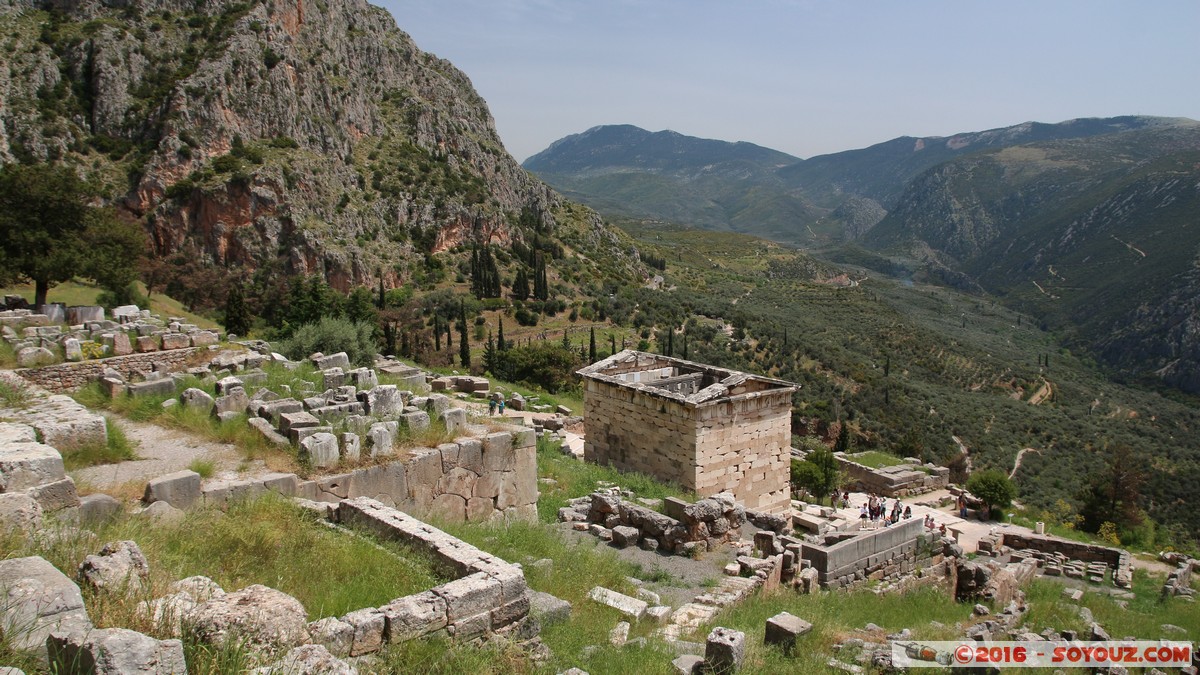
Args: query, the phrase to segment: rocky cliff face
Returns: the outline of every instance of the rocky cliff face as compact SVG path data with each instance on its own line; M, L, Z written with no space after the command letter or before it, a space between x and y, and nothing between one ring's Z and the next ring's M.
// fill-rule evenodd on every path
M554 229L562 199L519 166L502 147L489 112L466 76L447 62L419 50L386 11L359 0L182 1L0 0L8 67L0 69L0 162L61 159L103 182L110 196L131 216L144 219L159 254L188 250L218 265L254 267L274 260L295 273L325 273L336 287L375 282L379 269L391 283L404 278L408 261L473 240L506 244L533 227ZM592 217L584 227L601 228Z

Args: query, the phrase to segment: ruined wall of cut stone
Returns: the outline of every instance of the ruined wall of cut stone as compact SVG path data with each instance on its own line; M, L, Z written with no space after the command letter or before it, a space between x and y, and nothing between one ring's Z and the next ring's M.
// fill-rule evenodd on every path
M424 592L397 599L381 608L354 611L342 619L358 619L358 623L374 625L382 638L371 642L382 644L385 633L392 643L438 633L462 642L494 635L519 634L529 612L528 588L521 568L476 548L408 515L370 499L362 498L341 502L333 514L339 523L369 530L384 538L405 542L431 554L437 563L453 580ZM372 621L361 621L364 615Z
M944 467L926 466L928 473L914 465L902 465L877 469L860 464L839 454L835 457L840 469L846 476L848 481L856 491L867 492L889 497L902 497L922 494L947 488L949 484L949 470Z
M789 508L791 416L791 393L771 394L704 405L698 408L696 438L697 493L702 497L729 491L748 509L776 512Z
M1128 553L1120 549L1073 541L1033 533L1005 532L1002 535L1002 545L1015 549L1026 549L1052 553L1061 553L1072 559L1088 562L1102 562L1115 567L1120 565L1123 554L1128 557Z
M496 519L536 521L538 498L535 435L531 429L515 428L510 432L495 432L480 438L462 437L434 448L417 448L405 459L302 480L294 474L272 474L252 479L231 481L209 481L202 486L198 475L188 470L151 481L146 492L148 502L163 500L178 508L204 505L222 507L228 502L270 492L321 502L335 503L345 499L368 498L418 517L430 516L449 522L484 522Z
M611 465L621 470L642 472L666 481L674 482L689 490L695 490L697 477L695 443L697 428L694 410L677 402L636 390L591 379L585 379L585 460L603 465Z
M198 351L206 350L208 347L190 347L185 348L112 357L104 359L65 363L38 368L19 369L14 371L26 380L55 393L74 390L100 378L106 368L113 368L119 372L127 379L132 378L135 373L156 370L178 370L184 368Z
M929 535L925 531L923 521L912 519L875 531L854 536L827 546L803 543L800 556L817 570L820 586L827 588L838 588L869 580L892 579L911 572L918 567L929 563L929 559L936 552L928 545Z

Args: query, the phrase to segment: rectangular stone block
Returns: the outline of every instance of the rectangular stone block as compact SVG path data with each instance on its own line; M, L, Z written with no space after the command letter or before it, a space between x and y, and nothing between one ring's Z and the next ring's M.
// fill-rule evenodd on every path
M501 583L483 573L475 573L433 589L434 592L446 601L448 619L451 623L480 614L486 614L500 605L501 591Z
M422 636L446 627L448 623L447 605L445 599L431 590L425 592L399 598L380 608L387 622L387 640L391 643L396 643Z
M66 477L60 453L52 447L38 443L21 442L9 444L0 449L0 492L17 492L43 484L55 482Z

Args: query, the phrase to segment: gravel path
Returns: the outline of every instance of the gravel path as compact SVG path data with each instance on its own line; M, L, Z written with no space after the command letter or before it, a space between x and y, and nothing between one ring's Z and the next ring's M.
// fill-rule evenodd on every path
M109 414L109 420L120 426L135 447L138 460L90 467L72 472L73 478L95 490L106 491L127 486L132 482L145 482L155 477L186 469L195 459L207 459L214 462L217 473L236 473L243 461L241 453L233 444L218 443L181 430L170 429L148 423L135 422ZM260 462L252 462L249 467L252 471Z

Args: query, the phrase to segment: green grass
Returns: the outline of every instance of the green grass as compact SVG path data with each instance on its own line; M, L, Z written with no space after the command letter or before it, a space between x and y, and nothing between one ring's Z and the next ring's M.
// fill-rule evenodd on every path
M31 403L31 395L28 389L19 382L9 382L8 380L0 379L0 407L15 409L24 409ZM6 344L8 343L0 339L0 344Z
M670 672L670 659L657 662L648 670L641 670L641 656L634 650L619 651L607 647L608 632L624 617L615 610L590 600L586 595L592 587L599 585L632 595L637 591L626 577L648 580L662 578L658 570L648 570L621 559L614 550L590 538L576 545L555 529L541 524L517 522L508 526L459 524L439 524L446 532L511 562L524 562L527 582L531 588L551 594L572 603L571 621L544 627L542 638L554 655L549 672L560 672L576 664L593 673L592 667L583 666L582 649L589 645L604 645L605 656L599 659L610 664L609 669L597 672ZM632 628L631 637L648 635L654 627L644 620ZM542 557L554 560L549 568L527 564Z
M254 584L264 584L292 595L304 605L311 620L386 603L399 597L423 591L448 580L436 573L432 558L400 543L376 540L367 535L330 529L313 514L278 496L270 496L231 504L227 510L195 509L177 523L152 522L131 515L100 527L95 538L81 536L43 539L44 545L6 550L4 557L41 554L62 570L73 570L105 541L128 539L136 541L150 563L152 593L165 594L170 581L194 575L209 576L228 592ZM124 614L139 597L121 598L114 607L96 605L98 598L89 597L92 620L101 627L132 618Z
M543 522L556 522L558 509L566 505L568 500L590 494L600 487L602 482L619 485L634 492L637 497L663 500L667 497L678 497L690 502L695 500L695 495L677 485L661 481L648 475L635 472L622 472L614 468L581 461L562 453L558 444L539 438L537 448L538 472L540 477L553 479L554 484L539 484L540 495L538 502L539 519Z
M855 462L871 468L877 469L886 467L907 464L904 460L893 455L878 451L872 450L858 453L848 454L847 458Z
M137 459L136 446L125 434L122 428L110 419L106 419L107 439L106 443L89 443L65 449L60 449L63 459L65 469L69 471L92 466L118 463L124 461Z
M189 464L188 469L195 472L203 479L209 479L214 475L216 466L213 460L197 458Z
M1026 591L1032 607L1026 619L1026 625L1038 631L1047 626L1077 630L1086 633L1089 627L1078 614L1077 606L1088 607L1095 619L1115 640L1134 635L1139 639L1185 639L1195 641L1200 635L1200 614L1194 605L1175 597L1163 599L1159 596L1163 578L1149 575L1143 570L1135 569L1133 583L1135 598L1126 600L1127 608L1116 603L1120 599L1103 592L1085 592L1082 600L1077 602L1062 597L1063 583L1046 579L1035 579ZM1161 627L1164 623L1183 627L1187 632L1186 636L1165 632Z
M808 595L797 595L789 591L766 595L757 595L734 607L722 611L711 625L729 627L746 632L746 659L743 673L834 673L825 663L834 654L832 644L855 636L854 631L872 622L891 633L908 627L918 639L947 640L957 638L962 633L953 626L958 622L969 622L972 605L956 603L942 591L929 588L902 594L877 595L867 590L848 592L824 592ZM768 618L782 611L787 611L814 625L813 631L799 639L793 655L786 655L780 649L763 645L764 625ZM853 664L853 652L842 651L836 658ZM932 625L935 620L944 627Z

